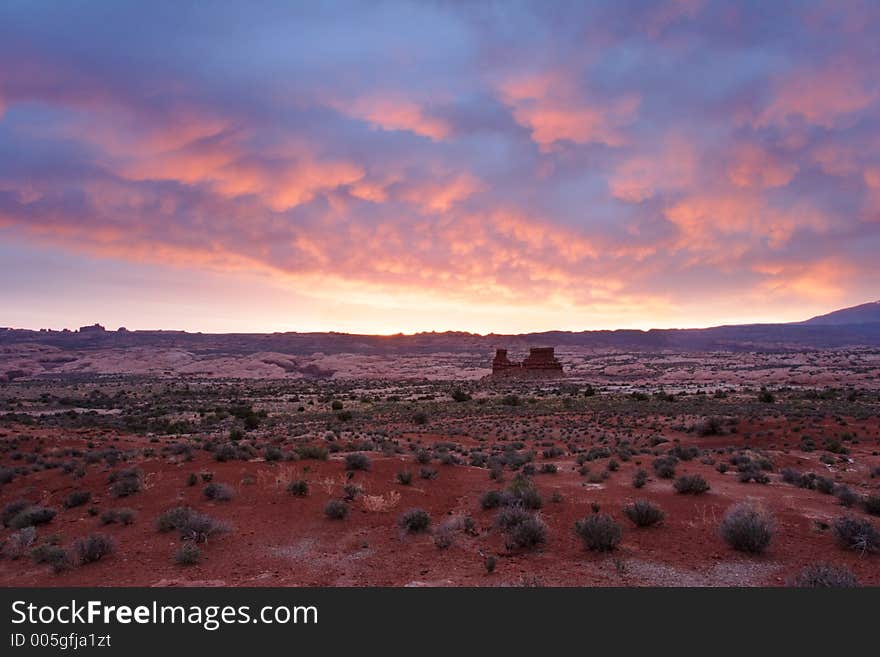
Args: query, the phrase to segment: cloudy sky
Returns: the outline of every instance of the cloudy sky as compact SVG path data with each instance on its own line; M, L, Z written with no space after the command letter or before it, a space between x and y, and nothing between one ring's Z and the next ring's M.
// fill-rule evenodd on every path
M880 2L867 1L724 2L697 0L586 2L51 2L4 0L0 16L0 325L63 328L99 321L109 326L216 331L330 330L383 333L443 330L514 332L549 329L640 328L793 320L880 297Z

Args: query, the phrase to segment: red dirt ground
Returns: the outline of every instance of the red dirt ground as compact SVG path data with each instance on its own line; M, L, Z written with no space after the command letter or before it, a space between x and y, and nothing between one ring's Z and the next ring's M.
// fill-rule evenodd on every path
M697 459L679 464L678 473L700 473L711 483L711 491L701 496L676 495L669 480L651 479L641 491L632 488L632 474L638 466L650 471L651 455L635 456L602 484L588 484L577 472L573 457L546 459L559 465L559 474L538 474L533 478L545 502L540 514L549 527L547 545L533 552L507 552L502 534L492 527L494 512L480 510L480 494L504 486L490 480L486 468L432 464L440 473L435 480L422 480L412 456L390 458L371 452L372 471L356 473L352 479L372 495L400 492L401 500L390 512L369 512L356 502L348 519L335 522L324 517L323 508L330 497L340 497L345 471L340 454L327 461L217 463L208 452L197 451L193 462L171 463L167 457L140 459L117 467L138 466L145 474L145 490L121 500L110 497L105 463L90 465L84 478L76 480L56 469L32 473L0 489L0 507L22 497L58 509L56 519L38 530L40 539L56 533L65 547L81 536L100 531L114 537L119 549L103 560L58 574L26 557L0 560L0 586L176 586L199 585L260 586L493 586L535 584L551 586L630 586L653 585L730 586L781 585L808 563L830 562L848 567L863 585L880 585L880 556L847 552L836 545L831 530L818 530L816 520L828 523L844 513L871 518L859 509L843 510L835 497L785 484L775 472L769 485L738 483L735 468L723 475ZM180 543L175 534L157 533L153 522L163 510L185 503L231 524L232 532L209 540L201 564L184 568L173 561ZM729 505L747 498L758 500L776 516L778 530L767 553L751 557L730 549L717 534L718 523ZM400 513L415 506L429 511L435 527L451 513L469 513L477 524L478 536L457 533L455 544L444 551L435 546L431 534L406 535L396 526ZM588 552L573 531L574 522L590 513L593 502L614 516L624 529L620 549L607 555ZM120 435L118 443L98 431L30 430L22 427L15 435L44 437L57 447L84 448L88 440L122 449L147 447L146 438ZM117 507L134 508L138 517L131 526L105 525L87 513L89 505L67 510L60 504L68 492L89 489L98 512ZM880 461L866 445L850 465L830 470L859 492L877 491L877 483L867 475ZM641 498L651 499L666 511L666 522L655 528L637 529L620 512L624 503ZM203 483L187 487L188 474L210 470L213 480L234 486L237 495L230 502L208 502L202 495ZM828 475L829 467L819 462L820 452L806 453L772 451L777 471L787 465ZM307 498L292 497L277 480L309 479L311 490ZM713 448L720 440L681 434L681 443ZM747 445L766 448L781 443L778 432L775 438L752 438ZM415 473L411 487L395 483L395 474L405 468ZM497 555L497 570L487 575L481 553ZM320 483L324 478L336 479L331 495ZM767 430L767 426L740 427L740 434ZM875 420L863 430L876 436ZM562 502L549 501L554 491L562 494ZM589 464L591 469L602 470L604 460ZM420 436L424 443L445 438ZM733 437L727 435L721 444L730 445ZM505 471L506 484L513 475Z

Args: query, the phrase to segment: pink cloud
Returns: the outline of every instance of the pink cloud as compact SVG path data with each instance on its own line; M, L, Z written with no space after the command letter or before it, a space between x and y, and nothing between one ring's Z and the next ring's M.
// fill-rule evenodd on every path
M777 79L773 99L757 118L756 125L762 126L783 124L792 117L799 117L808 123L832 129L874 103L878 96L876 84L869 75L863 73L855 62L840 59L817 69L802 70L788 78Z
M368 122L374 128L387 131L404 130L436 141L440 141L450 136L452 129L451 125L443 119L431 116L417 103L398 94L365 96L351 101L338 101L330 103L336 110L348 116Z
M468 198L474 194L486 189L485 185L474 176L468 173L462 173L443 179L437 179L433 176L428 180L409 185L400 194L401 198L422 208L423 211L430 213L440 213L448 211L453 205Z
M589 98L575 86L569 75L551 72L511 78L499 86L499 93L503 102L509 106L517 123L530 130L532 139L545 151L551 150L558 142L569 141L580 144L597 143L614 147L622 145L627 141L622 128L634 121L640 102L639 95L630 94L614 98Z
M734 147L727 169L728 179L735 185L739 187L749 187L766 188L783 187L789 184L799 170L799 165L796 161L773 154L766 149L755 143L741 143Z
M609 180L609 189L615 198L632 203L639 203L653 196L659 191L680 190L691 186L694 182L698 164L695 149L691 143L680 135L671 135L665 139L659 148L648 152L642 152L625 160L616 167Z

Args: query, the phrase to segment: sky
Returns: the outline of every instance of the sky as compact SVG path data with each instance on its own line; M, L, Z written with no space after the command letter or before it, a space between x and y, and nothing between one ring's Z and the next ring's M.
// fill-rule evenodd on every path
M110 328L187 330L211 332L334 331L377 333L460 330L484 333L695 326L796 320L880 297L880 3L869 0L522 2L55 2L4 0L0 10L0 326L61 329L99 322Z

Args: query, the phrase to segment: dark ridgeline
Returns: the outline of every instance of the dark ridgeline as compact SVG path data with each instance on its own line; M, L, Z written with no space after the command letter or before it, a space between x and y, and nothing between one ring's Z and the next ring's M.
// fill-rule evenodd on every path
M441 351L484 353L500 343L523 352L534 344L552 344L565 347L610 348L638 351L774 351L858 347L880 347L880 303L875 302L798 323L735 325L698 329L608 330L579 332L555 331L514 335L490 334L486 336L464 332L425 333L384 336L335 333L210 334L169 331L104 330L99 324L76 331L58 331L0 328L0 346L25 343L50 345L62 349L91 349L149 347L180 348L199 354L243 354L264 351L293 354L332 353L392 354L397 353L431 353ZM540 364L546 355L539 351L533 362Z

